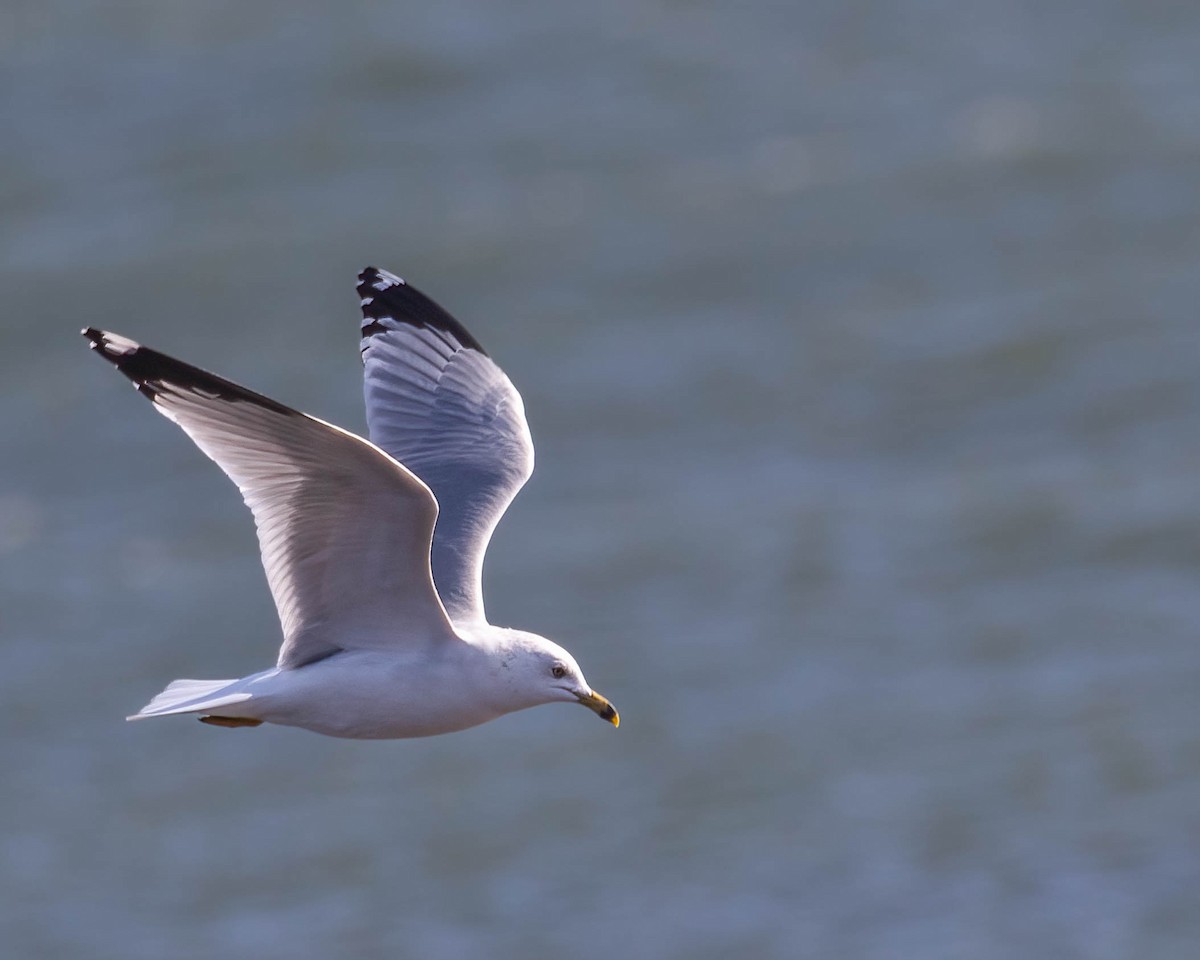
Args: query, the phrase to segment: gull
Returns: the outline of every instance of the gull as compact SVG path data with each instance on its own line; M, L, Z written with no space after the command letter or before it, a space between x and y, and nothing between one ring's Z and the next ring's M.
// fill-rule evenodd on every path
M616 727L620 717L610 702L590 687L574 658L559 645L534 633L491 625L485 615L481 580L485 551L498 521L533 470L532 442L519 393L474 337L441 306L392 273L368 266L357 278L362 312L361 346L369 440L113 333L90 328L81 331L96 352L115 366L160 413L175 423L235 482L253 515L265 570L284 636L275 667L234 680L175 680L129 720L189 713L216 727L253 727L270 722L343 738L377 739L422 737L465 729L518 710L553 702L579 702Z

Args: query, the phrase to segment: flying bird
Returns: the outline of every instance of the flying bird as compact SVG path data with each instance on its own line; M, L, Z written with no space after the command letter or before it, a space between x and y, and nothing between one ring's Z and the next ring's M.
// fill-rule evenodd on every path
M270 722L337 737L368 739L423 737L465 729L517 710L552 702L579 702L616 727L620 717L610 702L590 687L574 658L562 646L534 633L490 625L485 614L481 581L485 551L499 519L533 470L533 448L520 394L475 338L443 308L397 276L369 266L357 278L362 313L361 346L369 440L113 333L87 328L81 332L163 415L177 424L234 481L253 514L266 575L282 626L283 640L275 667L234 680L175 680L129 720L189 713L217 727L248 727Z

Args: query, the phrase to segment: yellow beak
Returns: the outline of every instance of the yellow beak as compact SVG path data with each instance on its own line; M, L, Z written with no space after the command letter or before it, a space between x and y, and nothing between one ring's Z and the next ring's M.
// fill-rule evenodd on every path
M603 719L609 722L615 727L619 727L620 719L618 712L606 698L592 691L585 695L579 696L578 702L590 709Z

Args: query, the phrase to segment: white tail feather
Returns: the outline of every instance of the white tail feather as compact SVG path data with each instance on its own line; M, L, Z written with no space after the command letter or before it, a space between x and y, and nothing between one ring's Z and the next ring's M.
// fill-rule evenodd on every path
M143 719L148 717L207 711L214 708L242 702L251 699L251 694L241 691L229 690L239 681L233 680L206 680L180 679L172 682L148 704L127 720Z

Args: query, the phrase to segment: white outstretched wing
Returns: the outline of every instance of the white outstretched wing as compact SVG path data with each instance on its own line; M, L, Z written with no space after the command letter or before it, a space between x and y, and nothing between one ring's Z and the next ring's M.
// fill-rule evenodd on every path
M410 471L366 440L115 334L87 328L84 333L98 353L115 365L162 414L178 424L237 485L254 515L264 566L285 635L278 659L280 667L299 667L346 648L391 648L408 643L427 643L456 638L432 582L428 555L438 507L428 488Z
M481 580L484 555L497 522L533 470L533 447L519 392L468 331L440 306L393 274L370 267L358 276L363 318L361 347L364 365L364 392L370 439L421 478L432 490L440 506L432 547L432 571L438 592L453 621L480 622L485 620Z

